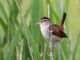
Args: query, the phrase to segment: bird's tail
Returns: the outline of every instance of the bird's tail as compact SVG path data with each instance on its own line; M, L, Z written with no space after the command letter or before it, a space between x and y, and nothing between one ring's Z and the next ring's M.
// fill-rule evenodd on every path
M66 18L66 13L64 11L62 18L61 26L62 25L63 25Z

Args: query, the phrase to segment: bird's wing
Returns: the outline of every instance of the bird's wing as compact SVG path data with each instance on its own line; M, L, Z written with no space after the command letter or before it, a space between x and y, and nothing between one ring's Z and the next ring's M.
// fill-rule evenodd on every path
M53 35L63 38L67 37L67 36L64 32L61 26L54 24L52 25L50 25L49 30Z

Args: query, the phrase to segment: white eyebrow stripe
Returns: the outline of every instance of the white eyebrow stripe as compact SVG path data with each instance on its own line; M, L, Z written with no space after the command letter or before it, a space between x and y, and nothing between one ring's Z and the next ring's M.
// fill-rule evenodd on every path
M46 20L48 19L44 19L42 20Z

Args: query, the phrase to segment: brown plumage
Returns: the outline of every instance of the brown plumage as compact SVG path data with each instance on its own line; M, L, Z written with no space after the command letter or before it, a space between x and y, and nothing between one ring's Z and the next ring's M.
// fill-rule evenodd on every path
M64 38L68 36L65 34L63 29L62 26L54 24L52 25L50 25L49 29L52 33L52 34L62 38Z
M62 38L66 38L67 36L64 32L64 26L63 26L65 21L66 15L66 13L64 13L62 18L61 25L54 24L50 25L49 30L52 31L52 34Z

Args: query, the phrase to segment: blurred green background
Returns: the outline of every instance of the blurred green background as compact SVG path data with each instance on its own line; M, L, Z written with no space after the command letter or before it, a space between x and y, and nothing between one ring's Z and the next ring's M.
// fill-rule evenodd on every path
M55 60L80 60L80 0L0 0L0 60L50 60L49 49L49 47L47 41L42 37L39 26L35 24L40 20L40 18L44 16L48 16L49 15L52 21L57 24L60 24L62 15L63 15L63 12L65 12L67 13L67 17L65 23L65 30L68 36L68 38L67 39L63 39L63 43L62 41L60 45L59 44L60 52L58 48L55 48L54 59ZM50 15L48 14L49 12L50 14Z

